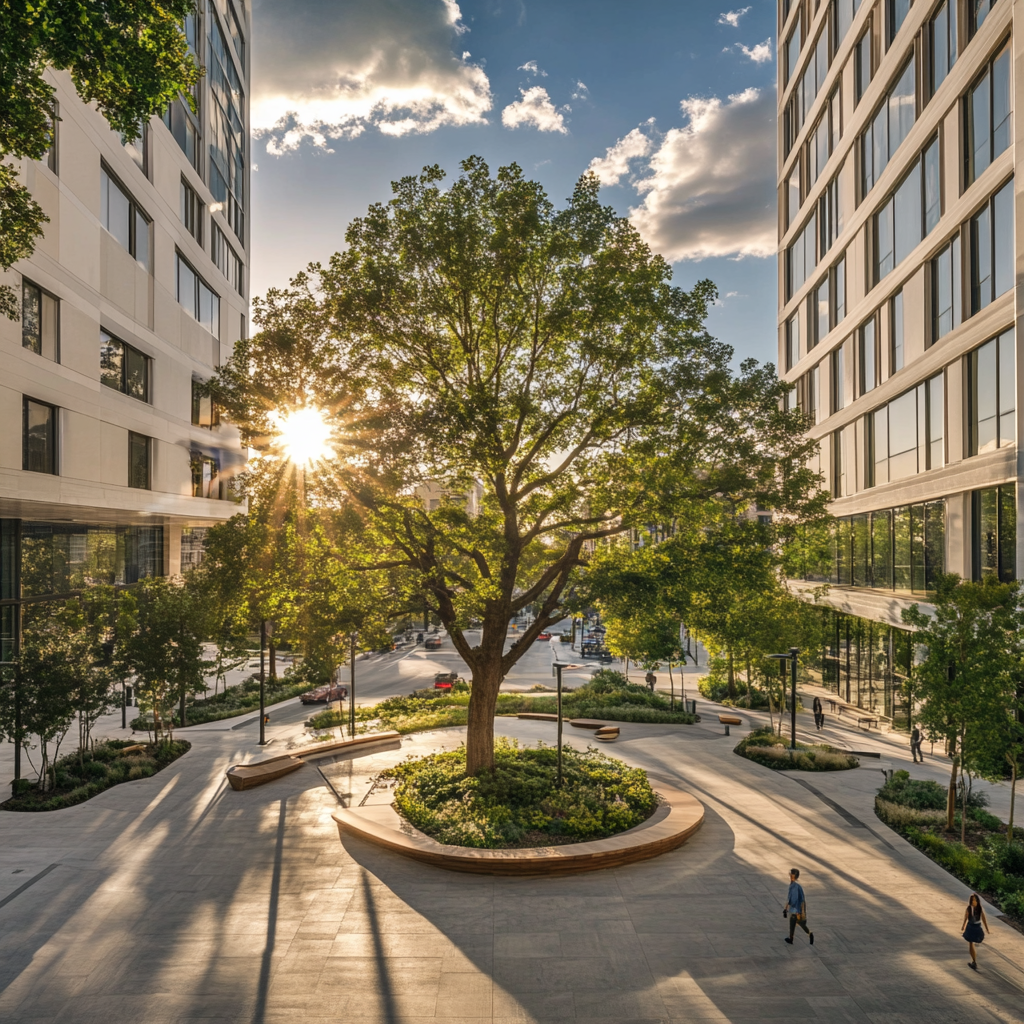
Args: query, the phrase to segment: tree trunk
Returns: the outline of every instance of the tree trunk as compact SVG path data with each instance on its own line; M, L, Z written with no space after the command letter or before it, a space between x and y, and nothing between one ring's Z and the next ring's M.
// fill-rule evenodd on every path
M502 678L499 663L474 670L472 677L472 687L468 712L468 725L466 742L467 775L476 775L483 769L494 768L494 743L493 726L497 700Z
M270 679L277 680L276 661L276 642L274 638L273 625L270 625L268 644L269 660L269 671Z
M953 762L952 767L947 798L947 821L946 830L951 833L955 826L956 786L958 767L958 761L954 754L952 757Z
M730 699L734 700L736 695L733 654L730 648L727 657L727 694Z
M674 679L672 673L672 661L670 656L668 663L668 668L670 679L670 702L671 710L674 711L675 704L674 695Z
M180 727L184 727L186 724L186 695L183 687L180 694L179 711Z
M748 711L752 706L752 689L751 666L749 651L747 651L745 659L746 667L747 701L747 705Z
M1007 845L1011 846L1013 842L1015 792L1017 777L1017 762L1015 760L1011 762L1011 793L1007 837Z

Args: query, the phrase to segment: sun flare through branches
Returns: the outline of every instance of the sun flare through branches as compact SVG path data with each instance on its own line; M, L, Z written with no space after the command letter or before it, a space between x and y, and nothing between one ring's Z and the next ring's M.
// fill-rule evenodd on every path
M271 418L276 431L275 443L283 452L287 459L296 465L307 468L329 456L332 451L330 443L331 429L323 410L313 407L303 407L282 413L272 413Z

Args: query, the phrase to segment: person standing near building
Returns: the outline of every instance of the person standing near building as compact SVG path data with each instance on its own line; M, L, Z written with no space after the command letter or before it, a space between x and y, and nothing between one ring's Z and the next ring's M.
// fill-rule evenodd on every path
M923 753L921 749L922 741L922 736L919 726L914 725L911 735L911 748L914 763L918 763L918 759L923 764Z
M978 971L975 945L983 942L985 935L989 930L986 917L978 893L972 893L965 911L963 923L963 937L969 944L969 951L971 958L969 965L973 970Z
M816 729L820 731L823 727L824 723L824 718L823 707L820 698L815 695L813 702L813 712Z
M804 891L798 881L800 874L799 870L795 868L790 870L790 881L786 904L784 905L783 916L789 916L789 935L784 941L793 945L795 930L798 925L808 934L810 944L814 945L814 933L809 930L807 924L806 903Z

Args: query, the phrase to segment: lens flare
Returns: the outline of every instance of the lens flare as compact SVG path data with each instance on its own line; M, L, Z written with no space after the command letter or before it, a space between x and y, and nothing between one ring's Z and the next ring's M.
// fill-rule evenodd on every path
M330 439L331 429L322 410L310 407L304 407L284 414L276 413L271 417L277 432L276 443L284 452L287 458L297 465L308 467L319 461L328 457L331 453Z

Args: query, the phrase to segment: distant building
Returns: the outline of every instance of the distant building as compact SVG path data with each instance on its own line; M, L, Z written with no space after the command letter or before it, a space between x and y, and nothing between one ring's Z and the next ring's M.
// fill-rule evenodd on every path
M899 614L909 604L924 600L937 573L950 570L970 579L1014 579L1023 553L1017 514L1020 487L1016 283L1023 268L1014 230L1021 208L1016 199L1013 113L1016 95L1012 0L780 0L778 33L779 361L781 374L796 385L795 402L813 418L819 461L839 524L827 578L832 584L821 654L821 678L844 698L882 714L901 717L899 682L909 669L912 646Z
M456 502L464 506L471 517L478 515L481 507L483 496L483 484L477 480L467 491L458 492L452 491L436 481L426 481L416 486L414 493L428 511L433 511L439 508L443 500Z
M249 5L242 0L202 0L187 24L187 37L206 74L195 91L196 113L182 100L145 126L140 141L125 146L99 113L79 100L67 73L49 74L57 99L56 143L42 162L23 161L21 177L50 219L33 255L3 279L22 299L21 322L0 319L0 349L5 370L0 385L0 579L0 661L9 658L21 599L63 595L94 582L127 584L147 575L175 573L201 560L204 531L240 510L231 489L231 476L245 462L235 430L218 423L216 409L195 390L231 353L234 343L247 332L249 247Z

